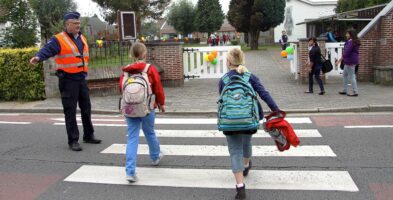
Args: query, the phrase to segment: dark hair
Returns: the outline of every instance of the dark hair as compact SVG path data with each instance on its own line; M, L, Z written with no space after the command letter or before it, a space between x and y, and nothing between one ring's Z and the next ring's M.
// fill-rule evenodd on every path
M350 37L355 44L359 46L361 45L360 39L358 37L355 30L351 29L346 32L350 35Z
M308 43L309 41L313 41L315 44L315 46L319 46L317 42L317 39L315 37L311 37L308 39Z

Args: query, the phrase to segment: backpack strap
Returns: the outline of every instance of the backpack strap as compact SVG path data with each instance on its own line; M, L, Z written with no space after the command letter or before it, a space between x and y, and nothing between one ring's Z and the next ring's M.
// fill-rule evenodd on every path
M230 77L227 75L229 74L225 74L222 78L222 80L226 86L229 82L230 80Z
M242 77L243 81L245 82L249 82L251 75L251 73L249 72L245 72L243 76Z
M150 68L151 64L146 64L146 65L143 71L141 72L145 73L148 73L148 71Z

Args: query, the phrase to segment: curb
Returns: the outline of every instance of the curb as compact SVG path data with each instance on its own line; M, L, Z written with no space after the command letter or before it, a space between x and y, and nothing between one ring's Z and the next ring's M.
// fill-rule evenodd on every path
M393 105L368 105L366 106L355 107L335 108L325 108L303 109L284 109L285 112L289 114L326 113L333 113L356 112L393 112ZM0 113L63 113L63 108L56 107L52 108L25 108L21 109L15 108L16 109L10 108L0 108ZM168 111L164 113L157 113L157 115L174 116L178 115L187 116L204 115L213 116L217 116L217 112L214 110L208 110L206 111ZM119 111L115 110L110 110L96 109L92 110L92 114L104 114L113 115L118 114L120 115Z

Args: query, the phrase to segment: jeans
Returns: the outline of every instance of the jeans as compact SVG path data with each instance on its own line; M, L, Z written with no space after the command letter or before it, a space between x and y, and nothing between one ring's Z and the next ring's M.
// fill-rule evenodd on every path
M241 172L245 169L244 165L243 158L250 158L252 155L252 148L251 139L252 135L244 134L237 134L235 135L226 135L231 162L231 165L233 173Z
M142 129L144 133L149 149L150 158L154 161L159 158L160 148L159 142L157 138L154 130L155 116L155 111L152 111L150 114L144 117L134 118L126 117L127 125L128 138L126 150L126 161L125 165L126 171L126 175L131 176L136 175L135 171L137 160L137 152L139 141L139 132L142 124Z
M355 67L357 65L344 65L343 78L343 92L347 92L348 83L351 82L352 87L353 91L354 94L358 94L357 81L356 82Z
M313 92L313 78L314 76L320 88L320 91L323 92L324 92L324 88L323 83L320 77L321 67L316 66L316 67L312 69L309 73L309 91L312 92Z

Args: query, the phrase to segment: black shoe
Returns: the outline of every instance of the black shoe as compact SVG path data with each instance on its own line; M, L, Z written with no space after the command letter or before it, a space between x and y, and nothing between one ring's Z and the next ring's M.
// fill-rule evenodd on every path
M82 151L82 149L79 143L75 142L76 143L69 144L69 148L74 151Z
M353 94L347 94L347 96L353 97L357 97L359 95L355 93Z
M252 163L250 159L249 161L249 166L246 168L245 169L243 172L243 176L247 176L249 172L249 171L252 167Z
M244 186L239 188L237 186L236 189L237 193L235 197L235 199L244 199L246 198L245 185L244 183Z
M303 93L309 93L310 94L314 92L312 91L306 91Z
M342 95L347 95L347 93L343 91L340 91L339 94Z
M324 95L326 93L323 91L318 94L320 95Z
M82 140L86 143L96 144L100 144L101 142L101 140L97 139L93 137L94 138L84 139Z

